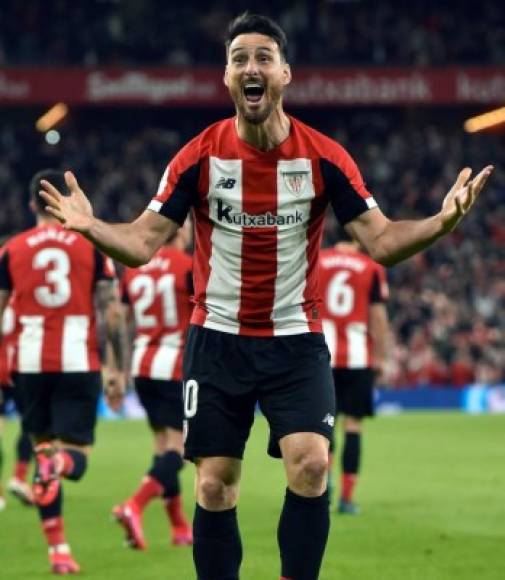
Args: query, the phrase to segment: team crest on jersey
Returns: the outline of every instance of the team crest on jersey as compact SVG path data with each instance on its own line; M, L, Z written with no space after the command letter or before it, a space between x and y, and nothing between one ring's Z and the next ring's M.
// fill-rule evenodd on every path
M282 173L285 185L290 192L297 197L301 195L306 185L307 181L308 171L283 171Z

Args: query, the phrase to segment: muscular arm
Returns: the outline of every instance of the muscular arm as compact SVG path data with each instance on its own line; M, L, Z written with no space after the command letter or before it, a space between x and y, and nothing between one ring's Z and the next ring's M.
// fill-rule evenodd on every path
M493 170L493 166L486 166L474 179L470 180L471 170L467 168L463 169L444 199L440 212L433 216L419 220L391 221L377 208L364 212L345 226L348 233L358 240L374 260L386 266L390 266L402 261L427 248L439 238L452 231L470 210Z
M136 267L147 263L164 242L175 233L179 227L177 223L150 210L146 210L134 221L130 223L110 224L93 217L87 230L81 233L88 239L101 251L116 260L130 267Z
M442 221L439 215L420 220L412 220L390 221L377 207L362 214L345 226L350 235L357 239L371 257L377 262L385 266L391 266L400 262L425 249L446 233L442 227Z
M47 204L46 211L58 219L66 229L80 232L104 253L127 266L134 267L147 263L167 238L172 236L179 227L177 223L150 210L146 210L132 223L110 224L94 217L92 207L87 197L80 187L72 172L66 171L65 180L71 195L64 196L48 181L42 180L40 185L43 189L39 192Z

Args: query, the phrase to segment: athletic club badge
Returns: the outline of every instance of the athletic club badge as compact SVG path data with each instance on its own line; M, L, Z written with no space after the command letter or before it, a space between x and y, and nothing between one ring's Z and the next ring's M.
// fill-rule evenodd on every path
M306 185L307 181L308 171L286 171L282 173L285 185L290 192L297 197L301 195Z

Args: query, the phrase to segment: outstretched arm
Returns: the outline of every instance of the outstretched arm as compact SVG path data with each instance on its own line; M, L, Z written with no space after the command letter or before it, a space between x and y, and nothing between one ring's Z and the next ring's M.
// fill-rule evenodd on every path
M179 227L177 223L154 212L147 210L131 223L111 224L94 217L91 204L71 171L66 171L65 180L70 192L69 196L62 195L52 184L45 180L41 181L42 189L39 193L47 203L46 211L58 219L66 229L80 232L104 253L127 266L134 267L147 263L167 238L172 236Z
M347 224L346 229L366 250L374 260L386 266L391 266L402 261L427 248L439 238L452 231L470 210L493 170L493 166L487 166L472 180L470 180L471 171L468 167L461 171L456 181L446 196L439 213L426 219L394 221L390 220L377 208L372 209L362 214Z

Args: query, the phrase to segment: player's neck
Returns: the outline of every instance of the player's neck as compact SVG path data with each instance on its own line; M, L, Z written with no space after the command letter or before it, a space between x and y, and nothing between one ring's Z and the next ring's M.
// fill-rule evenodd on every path
M56 225L60 223L57 219L51 216L44 216L46 215L37 214L36 217L36 222L37 226L52 225Z
M238 136L242 140L246 142L250 145L260 150L267 151L273 149L279 145L289 137L291 123L288 116L284 112L281 107L272 112L272 113L264 123L258 124L253 124L244 119L241 115L237 115L235 123Z

